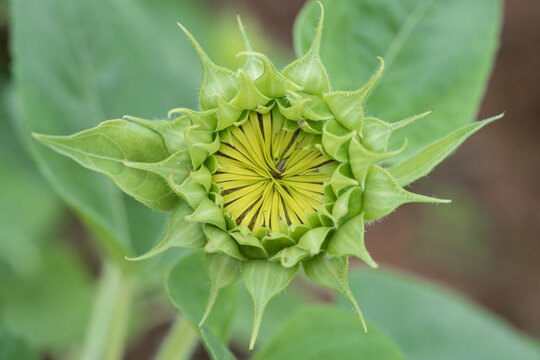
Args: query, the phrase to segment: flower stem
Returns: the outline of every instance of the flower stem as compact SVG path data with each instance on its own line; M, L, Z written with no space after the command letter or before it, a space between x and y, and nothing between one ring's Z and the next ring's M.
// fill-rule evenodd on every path
M81 358L83 360L117 360L122 358L125 344L130 307L132 299L132 279L119 265L105 260L103 266L91 320L86 337Z
M189 360L198 342L198 333L190 323L184 318L177 316L177 317L162 343L154 360Z

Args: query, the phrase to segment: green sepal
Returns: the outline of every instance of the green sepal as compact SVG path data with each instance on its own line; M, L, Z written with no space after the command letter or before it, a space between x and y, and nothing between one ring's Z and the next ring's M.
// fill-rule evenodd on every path
M184 202L180 202L177 207L173 210L169 219L167 229L164 237L149 251L142 255L134 257L126 257L127 260L136 261L144 260L160 254L172 248L180 248L195 249L204 247L206 243L206 239L204 233L203 233L201 224L186 221L184 217L193 211L188 204Z
M335 202L335 201L337 198L336 194L334 192L330 183L327 183L323 184L323 193L326 198L325 201L331 202Z
M261 241L269 256L272 257L281 250L287 247L294 246L297 242L292 238L282 233L276 232L270 232L263 237Z
M304 110L305 106L309 99L304 99L298 102L293 105L290 105L289 101L284 99L277 99L276 101L278 105L279 110L283 116L287 119L286 124L291 121L295 122L304 120ZM296 129L299 127L296 123Z
M233 105L226 101L220 96L216 94L217 99L217 113L218 119L216 131L220 131L226 129L236 123L242 114L244 110Z
M416 202L429 203L449 203L451 200L444 200L416 194L404 190L387 171L377 166L371 166L368 172L363 199L363 203L364 217L366 221L371 221L385 216L392 212L399 206L406 203Z
M312 212L306 215L307 218L309 226L312 228L319 227L323 226L319 214L315 212Z
M204 199L208 198L208 188L204 187L208 184L208 179L204 177L204 173L209 170L203 165L198 171L192 172L189 167L190 157L186 150L175 153L161 162L155 163L141 163L125 161L125 165L131 168L140 169L160 175L168 184L173 191L184 199L193 209L197 208Z
M235 239L238 244L241 252L248 258L267 258L268 254L265 249L261 242L251 231L247 226L238 226L233 230L228 233Z
M136 117L126 115L122 118L126 120L131 121L150 129L161 135L165 142L168 152L172 154L187 148L187 145L184 138L184 131L190 124L188 117L179 117L169 121L165 120L148 120Z
M269 113L274 107L276 102L274 101L276 100L271 100L270 102L265 105L258 105L254 111L255 111L258 113L263 115Z
M253 300L254 306L253 327L250 341L249 350L252 351L258 334L264 311L269 301L275 296L287 287L298 271L298 266L287 268L278 263L266 260L250 260L241 264L244 283Z
M202 110L208 110L216 108L217 102L216 98L213 94L218 94L223 97L226 101L230 101L235 96L240 86L240 81L237 75L229 69L216 65L208 56L190 32L181 24L177 23L189 39L197 54L201 63L203 70L203 77L199 93L199 97L200 105Z
M111 178L121 190L154 210L167 211L174 209L179 199L163 178L160 176L143 170L131 168L125 165L125 161L154 163L163 160L169 156L166 146L162 137L154 131L135 123L123 120L110 120L100 123L97 127L68 136L48 136L34 133L31 135L40 142L53 150L74 160L84 167L104 174Z
M304 92L322 95L330 90L330 85L327 73L320 58L320 48L324 18L324 10L322 4L319 3L321 7L321 13L319 23L316 30L312 44L307 53L287 66L283 71L283 75L302 87Z
M302 224L292 224L287 227L287 233L290 238L297 242L301 239L300 238L311 228L309 226Z
M353 174L349 163L340 163L334 171L331 176L330 184L336 196L340 196L342 192L346 189L351 186L357 186L361 184L355 179Z
M287 98L292 108L294 108L296 112L295 116L304 119L312 121L323 121L333 119L333 115L330 111L325 103L318 95L314 95L303 92L287 92Z
M350 167L355 178L360 184L364 184L368 171L372 165L376 164L379 162L392 157L402 152L407 147L407 139L401 148L395 151L382 153L377 153L367 150L362 144L359 137L355 135L350 142L349 151Z
M216 158L212 155L211 155L205 160L204 165L210 172L212 174L214 174L217 170L218 164Z
M249 120L249 116L250 112L246 110L247 111L243 111L241 115L238 119L233 125L239 127L243 125Z
M265 55L258 53L251 53L245 52L246 55L260 58L264 66L264 71L261 76L255 79L254 83L261 93L270 98L277 99L285 96L290 91L300 91L301 87L297 85L293 82L278 72L272 63Z
M219 135L212 131L200 130L197 125L189 126L185 131L185 137L188 145L188 149L194 169L198 169L204 162L208 156L214 153L219 149L220 143Z
M256 87L248 76L243 70L239 70L238 73L240 77L241 81L241 85L239 90L235 97L230 101L230 104L239 108L249 110L255 110L258 106L262 106L268 103L271 99L262 94Z
M376 152L382 152L386 151L389 139L393 132L422 118L430 114L433 111L428 111L421 114L412 116L402 120L392 123L388 123L376 118L367 118L364 120L364 124L362 128L362 143L368 150Z
M351 130L356 130L359 134L363 126L365 103L367 98L380 78L384 69L384 63L383 59L379 57L381 64L374 76L361 88L355 91L340 91L329 93L324 96L325 101L338 122L345 127Z
M332 158L341 162L346 162L349 158L349 144L351 139L355 134L355 132L349 130L341 125L334 119L329 121L325 122L322 134L322 144L326 153Z
M223 213L221 209L212 201L208 198L205 198L199 205L191 215L185 216L186 220L195 222L206 223L214 225L221 229L226 230L227 229Z
M333 202L329 202L321 205L318 209L317 213L320 225L318 226L326 227L330 227L334 226L337 222L337 220L333 217L332 212L332 211L334 204Z
M208 131L215 131L218 122L216 110L214 109L202 111L198 111L187 108L175 108L170 110L168 114L169 118L173 114L183 114L190 121L192 125L198 125L198 129Z
M346 191L337 198L333 205L332 210L332 216L338 227L353 217L357 216L361 211L362 207L362 203L363 189L359 186L355 186Z
M208 194L204 186L194 180L190 177L187 177L183 183L178 187L177 187L175 191L179 192L183 199L194 209L195 209L200 205L203 200L208 198Z
M421 177L428 174L431 170L448 156L471 135L486 125L502 117L505 114L501 114L485 120L472 123L463 127L441 139L434 142L427 146L411 157L394 166L389 169L389 173L395 178L397 183L402 186L406 186Z
M329 256L322 254L311 259L306 260L302 264L304 272L309 279L318 285L336 290L340 293L351 303L359 317L363 325L365 333L367 331L367 327L363 315L355 298L350 289L347 278L348 272L348 258L345 256L341 257Z
M218 253L207 253L205 256L205 269L210 281L210 292L205 312L198 326L201 328L211 311L217 298L218 294L221 289L234 283L239 279L241 274L240 261L229 256Z
M299 123L299 127L305 132L315 135L321 135L323 132L324 121L311 121L306 119L300 122ZM323 154L327 155L325 151Z
M124 165L130 168L142 170L156 174L162 177L168 184L171 189L179 195L181 195L181 186L189 175L189 164L191 160L187 151L183 150L173 154L164 160L156 163L138 162L124 161Z
M304 233L298 242L297 247L302 249L308 251L309 255L312 257L318 254L323 250L325 242L326 242L334 228L328 227L316 227L318 228L311 229Z
M246 260L246 257L240 253L238 246L234 239L229 235L229 233L219 228L209 224L203 224L203 231L208 241L205 247L205 253L220 253L242 261Z
M330 255L339 257L348 256L355 256L373 268L377 268L378 266L372 258L365 246L364 237L364 215L362 213L350 219L339 227L329 241L329 243L326 251Z
M287 268L291 268L298 265L301 261L310 256L309 251L302 248L296 245L295 246L287 247L281 250L270 259L273 261L280 262L282 266Z
M200 184L204 187L207 192L210 192L210 190L212 183L212 175L206 166L202 165L201 165L199 169L195 171L190 172L189 175L193 181Z
M253 55L253 50L243 23L239 14L237 14L237 23L244 42L245 52L241 53L247 55L246 61L241 68L249 77L249 78L254 80L261 76L264 70L264 66L260 58Z

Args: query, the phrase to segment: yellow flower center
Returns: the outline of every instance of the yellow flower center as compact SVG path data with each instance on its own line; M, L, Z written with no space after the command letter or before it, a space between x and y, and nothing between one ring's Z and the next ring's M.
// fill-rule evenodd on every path
M233 126L229 128L231 137L228 142L222 142L216 157L219 164L218 170L213 176L213 181L221 187L224 200L224 211L232 215L238 225L244 225L254 230L262 226L268 227L273 231L278 231L280 219L289 225L296 223L307 224L307 214L316 210L323 200L323 183L330 179L322 167L332 161L312 147L313 136L301 130L287 131L282 129L284 119L279 112L273 111L264 115L250 111L248 121L239 127Z

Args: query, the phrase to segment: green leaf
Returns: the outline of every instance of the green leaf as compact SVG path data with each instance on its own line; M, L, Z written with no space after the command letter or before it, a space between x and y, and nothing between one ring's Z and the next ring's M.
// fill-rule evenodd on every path
M363 315L354 296L351 291L347 280L348 272L348 256L342 256L338 257L334 256L327 256L326 254L322 254L302 263L303 268L306 275L309 279L318 285L336 290L344 296L351 304L359 317L365 332L368 331Z
M58 225L63 211L60 200L53 192L41 175L33 165L31 159L24 157L24 152L20 145L9 141L18 139L6 122L0 121L0 167L2 171L0 178L0 233L0 262L5 262L16 274L23 275L33 271L32 264L39 258L40 246L48 240Z
M31 347L20 338L12 334L5 329L2 328L0 322L0 360L11 360L15 359L20 360L37 360L40 358L37 351Z
M173 248L180 248L195 249L204 247L207 242L200 223L186 221L184 217L188 215L193 211L186 202L181 202L173 211L170 217L165 236L149 251L139 256L128 258L128 260L136 261L143 260L153 257Z
M486 125L502 117L502 114L497 116L481 121L470 124L425 147L416 154L397 164L391 167L388 171L396 180L399 185L405 186L426 175L437 165L447 157L470 136Z
M396 345L382 332L373 325L369 323L369 332L365 333L362 324L354 314L334 307L307 307L288 319L287 323L283 325L255 356L252 360L280 360L284 359L305 360L352 359L399 360L404 359Z
M167 211L172 210L179 200L177 196L162 177L152 173L128 167L125 162L155 163L166 159L169 155L162 138L154 132L142 126L122 120L110 120L102 123L96 127L70 136L49 136L37 134L32 134L38 141L58 152L73 159L86 168L102 173L110 177L120 189L144 204L156 210Z
M242 263L242 272L244 283L252 298L254 306L253 325L249 349L252 350L254 346L259 330L265 308L270 300L286 288L298 270L298 266L288 268L281 266L281 264L265 260L251 260Z
M101 0L86 2L67 2L60 0L21 0L13 3L12 10L11 40L15 80L21 101L21 120L25 130L50 134L69 134L95 126L103 120L122 117L126 112L150 119L178 105L196 106L194 91L200 84L200 66L187 41L182 41L182 35L173 23L179 19L185 20L185 24L205 36L211 31L208 25L212 23L202 7L189 1L164 1L154 4L137 1L122 4ZM141 218L155 218L160 216L143 206L127 200L109 179L81 167L73 161L44 148L33 142L27 141L42 172L60 195L95 233L111 254L120 260L128 253L136 240L129 230L137 228ZM161 221L145 224L147 232L160 233L162 225ZM38 27L40 36L36 37Z
M219 292L221 289L234 283L240 278L240 261L229 256L218 253L213 254L206 254L205 259L205 268L210 280L210 294L205 312L198 326L201 327L213 308Z
M430 117L395 132L391 142L391 149L400 146L405 138L409 138L409 148L394 160L404 159L437 139L441 138L474 120L492 67L498 46L501 23L502 0L457 0L453 1L411 0L382 1L377 0L323 0L326 16L321 52L321 57L332 80L332 87L342 90L357 89L365 84L378 62L377 56L381 56L386 62L385 72L367 104L367 113L379 115L392 123L428 109L435 109ZM296 55L300 56L310 47L313 29L317 25L318 5L310 0L296 19L294 34Z
M92 297L92 289L90 275L79 260L74 252L67 248L50 243L46 246L34 250L33 256L28 256L25 260L26 271L20 274L7 270L0 261L0 279L2 291L0 291L0 317L5 327L33 346L50 350L57 349L62 349L76 342L81 342L84 334L89 317Z
M196 327L205 313L205 306L208 302L210 294L210 281L204 269L204 253L200 251L194 251L181 257L178 262L172 269L166 281L166 290L171 302L190 323ZM228 336L237 306L237 295L236 288L230 286L222 290L214 306L214 310L208 317L204 325L198 329L205 346L214 359L235 359L234 355L229 351L225 343Z
M540 348L537 342L527 339L506 323L460 297L448 291L407 276L378 271L359 270L352 273L349 279L352 291L363 309L368 320L377 324L400 348L408 360L432 360L479 359L502 360L512 359L529 360L538 360L540 353ZM347 303L343 302L344 306L349 307Z
M403 189L393 178L387 171L377 166L372 166L369 171L366 180L365 190L363 196L363 202L364 220L369 221L376 220L389 214L402 204L414 202L431 203L449 203L449 200L438 199L422 195L414 194Z

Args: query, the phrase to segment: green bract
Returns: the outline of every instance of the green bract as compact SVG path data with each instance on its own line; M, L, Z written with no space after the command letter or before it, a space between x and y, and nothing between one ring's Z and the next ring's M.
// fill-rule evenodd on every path
M199 97L201 110L179 108L169 111L170 120L148 120L127 116L122 119L106 121L95 128L69 136L49 136L33 134L39 141L90 169L106 174L126 193L155 210L172 212L164 239L147 253L131 260L146 259L174 247L204 248L206 253L206 270L211 280L211 293L202 324L210 312L220 289L242 278L254 301L254 323L250 349L254 345L265 307L269 300L288 286L301 265L307 277L317 284L337 290L351 302L363 322L362 315L347 283L348 256L355 256L373 267L378 267L364 246L364 223L386 216L402 204L412 202L438 203L447 201L411 193L402 187L425 175L473 133L497 117L471 124L433 143L411 157L389 168L383 167L384 162L404 150L407 144L396 150L388 149L389 139L394 131L430 113L427 112L393 123L365 115L365 101L384 72L384 61L368 83L356 91L332 91L326 71L319 56L324 14L321 5L321 17L311 46L307 53L279 72L265 55L253 52L239 18L240 29L245 41L245 64L235 72L214 64L191 34L179 24L195 48L204 71Z

